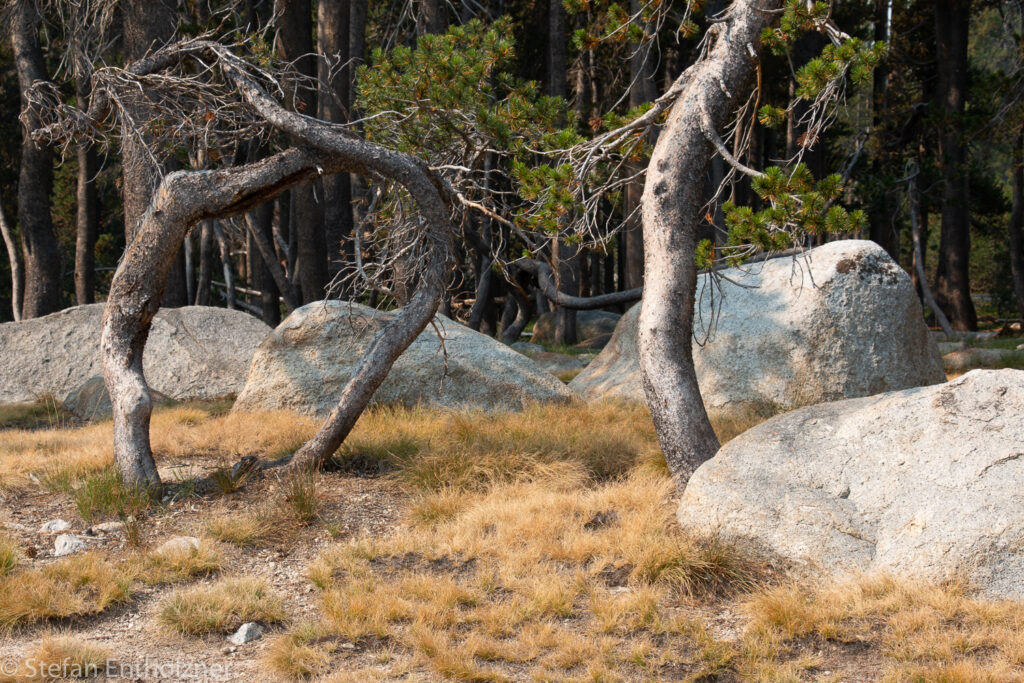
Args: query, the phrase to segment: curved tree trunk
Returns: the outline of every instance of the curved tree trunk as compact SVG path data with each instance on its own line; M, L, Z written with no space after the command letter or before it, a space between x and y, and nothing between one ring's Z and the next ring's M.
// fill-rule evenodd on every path
M717 451L720 445L707 417L697 381L692 356L692 333L697 272L694 256L706 169L714 152L704 127L720 130L742 102L742 95L754 71L761 33L773 20L780 0L738 0L730 6L728 20L714 26L713 46L707 58L687 70L680 78L687 85L674 104L652 154L642 201L645 252L644 291L638 329L638 347L645 394L668 466L678 486L683 487L694 470Z
M211 46L228 78L235 84L246 102L275 127L303 144L250 164L218 171L172 173L163 179L143 217L137 238L130 244L114 276L103 320L101 347L105 381L113 407L115 461L127 486L150 488L160 484L148 437L152 403L141 362L151 322L160 307L165 283L187 231L199 221L219 219L244 213L279 194L322 173L376 173L399 181L414 198L425 219L427 245L423 275L412 303L389 323L368 348L356 372L344 389L338 406L310 442L294 456L292 467L316 467L330 457L357 419L397 358L431 320L440 300L444 272L450 257L453 228L439 187L421 162L398 152L340 134L321 122L287 111L258 87L221 46Z

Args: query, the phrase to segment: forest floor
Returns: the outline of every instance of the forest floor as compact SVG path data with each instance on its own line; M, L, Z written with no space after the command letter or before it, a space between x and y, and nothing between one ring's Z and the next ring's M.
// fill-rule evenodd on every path
M273 473L246 481L231 477L229 467L246 454L272 459L295 449L316 428L313 421L286 413L235 415L223 402L160 408L152 421L154 453L174 493L157 502L122 489L111 467L111 423L79 425L46 404L0 413L0 501L0 681L40 680L91 672L112 680L547 681L1024 681L1024 604L975 600L965 585L928 585L886 576L861 576L837 583L756 561L714 539L690 537L675 522L676 498L645 408L620 404L548 406L506 415L379 409L366 413L328 471L291 478ZM42 532L40 526L62 518L87 548L64 558L52 557L56 532ZM263 638L236 647L226 638L246 621L265 626ZM200 542L161 549L163 542L183 535ZM723 440L748 426L719 424ZM200 493L199 477L215 481L214 493Z

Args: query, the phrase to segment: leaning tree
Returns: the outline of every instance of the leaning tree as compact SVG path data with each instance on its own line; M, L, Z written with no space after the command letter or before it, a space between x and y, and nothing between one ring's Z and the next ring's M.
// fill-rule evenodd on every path
M818 144L823 130L832 122L847 79L863 83L884 53L883 44L867 44L840 31L831 20L831 3L804 0L737 0L709 20L697 58L648 109L624 124L561 152L559 156L576 170L570 184L578 218L570 228L581 234L591 234L598 208L609 194L631 181L628 160L644 148L651 127L659 129L646 171L641 205L644 249L644 286L638 332L638 350L644 390L663 452L676 484L683 487L696 468L720 448L701 398L692 356L694 309L699 271L714 271L716 262L735 265L770 253L802 248L815 235L843 233L860 228L865 221L861 212L848 212L836 203L846 179L836 174L816 180L801 161L806 150ZM762 105L760 63L766 49L784 55L801 35L817 31L830 41L823 51L794 74L799 87L788 109ZM699 226L711 208L703 194L709 163L718 155L729 167L718 194L738 177L749 178L764 207L760 211L724 203L728 242L717 248L708 239L698 242ZM783 166L757 171L742 164L737 157L749 144L750 125L741 125L756 117L764 126L784 123L791 111L799 111L800 126L805 131L798 150ZM655 25L664 20L665 3L648 2L629 21ZM689 14L696 3L690 3L682 22L684 32L697 30Z
M290 141L284 148L260 160L224 168L177 171L163 176L113 277L103 319L101 345L104 377L113 407L115 460L126 485L149 488L161 485L148 438L152 401L143 371L143 352L153 318L159 309L166 280L187 232L199 222L241 215L291 187L323 174L354 173L399 184L418 209L418 220L409 220L389 237L404 244L403 257L416 265L416 290L406 306L375 337L343 391L338 404L315 435L291 459L291 468L318 466L335 452L389 371L392 364L434 317L448 273L454 231L449 214L450 188L420 159L358 138L344 128L286 109L272 93L279 94L286 70L271 71L239 57L221 43L198 39L169 45L123 68L97 69L93 75L93 90L88 111L79 111L61 104L56 89L38 83L35 92L37 108L54 118L38 135L53 140L105 135L108 130L125 130L130 124L119 118L125 99L144 92L154 118L140 123L139 106L132 107L134 125L145 125L152 144L232 146L247 140L265 141L280 133ZM174 127L151 125L158 118L182 122Z
M330 415L312 439L290 459L289 468L315 467L329 458L346 437L395 360L433 319L446 285L457 239L481 240L464 226L467 211L492 219L521 241L521 255L493 255L498 271L531 273L556 304L581 308L636 299L639 289L596 300L558 293L549 266L537 257L547 239L608 239L596 216L602 204L637 179L634 158L649 145L649 130L661 127L648 170L642 204L646 265L639 351L646 394L669 467L680 484L719 447L701 400L692 361L691 338L698 269L713 267L716 257L735 263L759 253L802 244L807 234L845 231L862 220L835 204L843 182L837 175L815 181L797 156L785 167L758 172L743 166L729 149L730 119L755 115L769 123L786 114L768 106L758 109L758 90L749 88L764 48L785 51L803 31L821 31L833 41L823 55L800 70L801 97L812 101L802 116L809 146L828 122L844 76L868 71L880 52L835 30L826 4L775 0L738 0L712 19L696 60L659 99L619 126L589 138L550 130L548 150L525 145L549 161L531 166L509 155L511 191L501 189L494 196L518 196L513 212L479 192L494 165L494 148L484 136L483 177L474 164L430 160L357 135L358 128L331 124L283 106L286 94L304 86L303 77L257 50L242 58L240 49L202 38L165 46L124 68L106 67L94 70L89 107L85 112L63 105L55 87L39 83L33 90L35 109L46 121L36 138L51 141L131 135L161 149L176 146L203 152L189 155L193 160L239 159L242 145L278 149L261 160L215 168L196 166L163 176L114 277L104 316L101 344L105 379L113 404L115 460L127 485L151 487L160 484L149 442L150 395L142 369L143 350L168 275L187 232L197 223L242 215L287 189L321 174L355 173L379 184L373 199L392 206L377 271L399 271L416 292L372 341ZM727 181L739 174L750 176L766 207L759 211L725 204L731 242L721 250L697 241L697 225L704 212L700 190L707 165L716 153L731 166ZM473 141L483 128L474 117L447 111L441 117L456 130L463 122L473 130L458 136ZM364 250L356 244L356 275L374 281L358 258ZM663 13L665 3L649 2L640 12ZM401 121L417 121L417 112L398 113ZM548 111L552 102L539 102L537 111Z

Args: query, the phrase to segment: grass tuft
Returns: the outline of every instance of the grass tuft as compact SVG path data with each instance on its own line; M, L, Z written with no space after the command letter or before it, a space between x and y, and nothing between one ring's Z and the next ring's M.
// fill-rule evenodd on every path
M149 553L143 577L146 582L151 584L174 583L197 577L208 576L220 571L223 566L223 558L216 548L204 540L199 543L198 547L183 545L176 548L162 550L158 549Z
M13 572L19 562L20 555L18 545L14 540L0 535L0 579Z
M72 497L80 514L85 521L90 522L106 518L116 517L126 521L129 517L137 519L154 504L154 499L147 490L124 486L117 470L109 467L98 474L87 477L81 485L73 490Z
M130 596L135 574L134 567L116 565L94 553L83 553L41 567L14 572L0 580L0 630L9 630L16 627L53 619L98 614L111 605L126 601Z
M45 680L64 680L90 678L102 674L107 669L112 657L108 650L70 635L52 634L43 637L39 643L28 652L18 666L18 674L12 679L16 681Z
M263 624L277 624L286 619L282 600L272 593L264 579L253 577L224 578L216 583L176 590L163 601L158 614L159 622L182 635L200 636L212 633L230 633L246 622L259 622Z

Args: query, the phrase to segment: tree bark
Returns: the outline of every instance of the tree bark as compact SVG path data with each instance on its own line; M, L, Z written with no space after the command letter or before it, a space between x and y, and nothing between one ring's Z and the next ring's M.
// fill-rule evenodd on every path
M304 304L324 298L328 277L328 254L324 223L323 205L317 199L323 193L316 190L317 181L311 181L293 189L291 195L293 218L291 225L297 247L295 256L298 266L298 278ZM277 49L282 59L294 62L299 73L311 78L316 77L318 72L313 42L312 9L310 0L275 0L275 15L278 25ZM292 96L297 112L313 117L317 111L316 91L309 87L300 87Z
M26 94L33 82L46 79L45 65L38 35L40 18L37 6L32 0L18 0L13 7L10 30L21 100L21 113L23 121L20 168L18 186L18 219L24 267L24 285L22 309L22 319L39 317L57 311L61 308L60 275L60 257L50 214L53 154L50 146L36 144L31 137L32 132L42 125L38 116L28 105Z
M449 24L447 11L446 0L417 0L418 9L417 20L417 35L440 34L446 32Z
M159 181L159 169L154 167L145 148L146 140L144 131L124 130L122 136L122 152L123 198L126 244L130 243L136 235L143 215L149 205L152 192ZM126 61L135 62L141 59L149 52L160 47L171 39L174 33L177 4L174 0L127 0L121 4L125 55Z
M0 234L4 241L9 260L11 275L11 302L13 321L20 321L22 308L22 285L23 277L19 252L12 230L6 219L6 215L0 204Z
M642 222L639 212L643 190L643 178L628 184L625 194L624 212L626 220L622 237L624 243L626 260L623 271L625 281L621 284L622 290L643 287L643 272L644 254ZM658 96L655 80L655 67L650 42L640 45L631 45L630 72L629 107L634 108L652 101ZM641 7L641 0L630 0L630 13L637 13ZM642 169L631 165L631 171L635 172Z
M876 197L869 211L870 223L870 239L883 247L892 258L898 262L900 258L900 243L898 225L893 220L894 211L887 193L889 188L884 184L885 171L882 153L873 155L871 166L871 174L881 190L880 196ZM874 129L879 132L883 129L887 112L889 69L888 64L884 61L873 71L872 98L872 116ZM879 42L887 42L889 38L889 13L891 0L874 0L874 39Z
M214 254L214 241L213 228L211 222L203 222L200 227L199 272L197 280L195 304L204 306L209 304L210 296L210 289L212 285L212 274Z
M571 296L578 296L580 289L581 260L579 246L558 239L553 246L553 261L557 266L555 273L556 285L559 290ZM561 345L572 345L578 342L576 322L576 309L562 306L558 306L555 313L556 317L554 333L554 343Z
M76 231L75 269L74 276L76 299L78 305L94 303L95 283L95 261L94 252L98 231L99 202L95 182L98 166L96 151L91 144L82 144L77 147ZM85 106L89 96L89 79L79 77L76 83L77 98L80 106Z
M318 18L317 27L319 50L322 56L319 62L321 89L318 101L320 119L335 123L347 122L351 103L351 85L354 74L350 64L350 20L352 9L348 0L322 0L318 4ZM328 247L327 277L332 282L341 272L343 263L353 261L352 246L353 223L351 182L348 174L337 174L323 179L325 239ZM342 67L331 72L330 66L334 59Z
M226 170L172 173L164 178L147 211L137 238L130 244L114 276L104 316L101 343L105 382L114 408L114 457L126 485L148 489L160 484L149 440L149 426L152 404L142 365L143 351L153 317L159 309L165 280L186 232L197 222L242 214L316 174L345 172L376 173L400 182L418 204L426 223L424 269L413 301L375 337L342 394L341 401L315 436L294 455L292 468L316 467L332 456L388 372L393 362L428 324L437 309L452 248L451 235L455 233L439 188L423 163L412 157L343 135L318 122L285 110L265 93L222 47L210 46L225 73L241 93L243 100L268 122L302 144L257 162Z
M914 264L923 300L935 316L945 334L952 336L953 330L947 318L935 300L927 281L927 277L924 268L924 252L919 219L921 203L917 186L916 174L910 178L908 188L908 199L912 236L914 248Z
M756 60L748 51L760 52L760 33L771 24L780 0L738 0L731 5L727 20L712 26L715 33L707 58L695 64L679 77L686 86L671 110L657 141L647 173L642 205L645 250L644 293L638 328L638 350L645 394L668 466L678 486L683 487L695 469L716 452L720 445L708 418L697 381L692 356L692 334L697 273L694 255L701 206L703 181L713 150L706 131L719 131L738 106L754 71Z
M567 46L566 15L562 0L548 0L548 95L565 99L567 94ZM580 268L579 248L562 240L556 240L552 248L552 262L558 288L571 295L579 295ZM576 344L576 313L574 309L556 307L555 312L554 339L557 344Z
M970 0L950 0L935 4L937 74L936 103L943 121L939 137L939 158L943 179L942 220L935 289L936 300L942 307L956 330L974 330L977 326L977 315L970 295L969 274L970 239L969 228L969 171L963 129L968 83L968 56L967 51L971 4Z
M155 154L161 163L165 161L158 150L149 150L150 139L145 130L133 130L128 123L122 133L122 193L126 243L130 243L136 236L144 213L149 205L151 196L160 180L161 170L153 161L151 154ZM135 62L173 40L179 6L176 0L128 0L121 5L125 55L127 61ZM178 254L175 259L164 290L164 306L183 306L187 304L187 289L185 285L184 254Z
M1011 174L1012 178L1012 207L1009 225L1009 231L1011 266L1015 296L1019 310L1024 320L1024 237L1022 233L1024 229L1024 127L1017 138L1013 153Z

